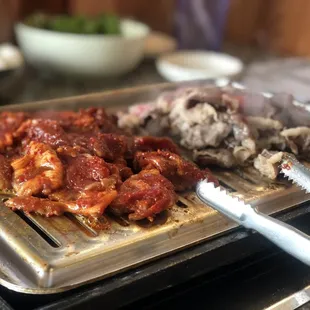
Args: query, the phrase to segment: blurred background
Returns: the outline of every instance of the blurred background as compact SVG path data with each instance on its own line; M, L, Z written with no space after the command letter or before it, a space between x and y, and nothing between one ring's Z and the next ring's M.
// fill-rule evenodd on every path
M155 1L135 0L44 0L0 0L0 103L5 104L69 96L110 89L121 88L168 81L190 80L200 78L224 78L235 79L256 90L291 92L300 99L306 101L310 101L310 68L308 58L310 54L310 0L159 0ZM123 17L135 22L123 23ZM63 16L71 16L74 20L65 20ZM106 16L99 21L99 16Z

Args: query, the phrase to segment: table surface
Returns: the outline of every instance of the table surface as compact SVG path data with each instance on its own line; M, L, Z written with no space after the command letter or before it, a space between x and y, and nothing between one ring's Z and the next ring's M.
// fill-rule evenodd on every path
M72 96L101 91L120 88L124 88L157 83L165 82L164 78L159 75L156 69L154 60L144 60L134 71L124 76L117 78L107 78L96 80L79 80L79 81L57 76L47 76L30 69L26 67L15 74L7 84L5 89L1 89L0 83L0 90L1 104L18 103L57 98ZM250 64L258 60L269 60L275 57L275 56L257 49L233 46L225 44L223 51L239 58L245 63L245 68Z

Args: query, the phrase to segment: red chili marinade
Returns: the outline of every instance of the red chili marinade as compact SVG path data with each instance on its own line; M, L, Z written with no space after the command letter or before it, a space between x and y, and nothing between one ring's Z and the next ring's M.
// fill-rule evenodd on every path
M176 191L192 189L200 179L207 177L217 183L209 170L201 170L194 164L182 158L176 144L168 137L134 136L118 128L116 118L107 114L103 108L91 108L78 111L46 111L32 113L12 112L0 112L0 189L4 191L11 190L15 196L4 203L13 210L21 210L27 213L35 213L45 216L60 215L66 212L83 215L92 223L98 224L101 216L108 210L118 216L128 215L129 220L153 219L157 214L172 207L177 199Z

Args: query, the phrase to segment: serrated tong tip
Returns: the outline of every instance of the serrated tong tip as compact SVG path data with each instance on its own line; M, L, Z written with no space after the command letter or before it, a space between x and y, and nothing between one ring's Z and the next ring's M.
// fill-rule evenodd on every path
M248 204L247 204L242 200L238 197L230 195L224 188L220 186L216 186L213 182L210 182L206 179L199 182L196 187L196 193L200 200L201 200L208 205L220 212L240 223L242 222L246 213L250 212L253 208Z
M294 184L303 190L307 193L310 193L310 169L308 168L297 160L293 155L285 153L283 156L282 161L280 165L280 173L284 174L285 177Z

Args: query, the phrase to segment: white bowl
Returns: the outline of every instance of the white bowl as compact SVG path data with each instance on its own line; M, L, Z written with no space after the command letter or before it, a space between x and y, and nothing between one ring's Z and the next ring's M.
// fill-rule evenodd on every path
M149 28L145 24L130 20L121 20L121 27L122 35L99 35L78 34L64 33L31 27L21 23L16 24L15 31L18 43L24 55L26 61L34 67L67 75L99 77L104 76L118 76L127 73L136 67L142 59L144 55L144 41L149 32Z
M232 78L237 76L243 71L243 63L238 59L229 55L215 52L199 51L180 51L165 55L159 58L156 63L157 71L166 79L170 81L182 81L217 78Z

